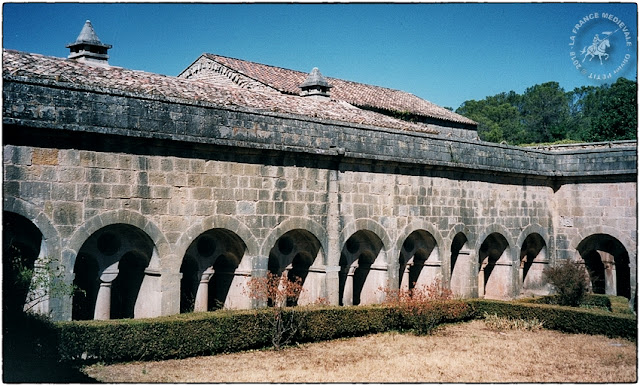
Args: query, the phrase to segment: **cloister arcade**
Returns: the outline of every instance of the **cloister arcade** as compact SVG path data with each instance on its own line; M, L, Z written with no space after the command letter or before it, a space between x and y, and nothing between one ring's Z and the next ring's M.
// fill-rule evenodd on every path
M549 248L554 242L540 227L532 227L516 237L503 228L493 226L478 236L463 227L455 227L445 239L435 234L433 229L416 229L397 241L399 248L395 249L386 235L378 234L375 229L357 229L344 239L339 259L333 262L315 231L298 228L291 229L273 237L267 258L258 257L253 246L251 254L245 240L234 230L218 227L202 230L187 246L178 266L180 302L179 312L204 311L220 308L249 308L254 306L243 289L252 276L264 275L267 271L277 274L286 274L290 280L301 279L304 290L297 304L311 304L326 296L329 286L337 284L338 305L378 304L384 300L383 288L412 288L430 284L438 278L458 296L507 299L534 294L547 294L550 289L544 282L543 268L555 262ZM77 290L71 299L73 320L137 318L160 301L149 299L158 295L158 278L167 273L167 267L153 238L137 225L116 222L97 228L84 238L72 266L65 268ZM631 297L630 258L627 248L619 239L610 234L594 233L582 238L576 247L577 261L584 263L589 272L593 292ZM47 241L36 225L21 214L5 211L3 218L5 233L3 242L5 277L9 276L7 259L21 258L31 266L36 266L45 259ZM338 279L335 284L327 279L330 266L336 267ZM11 294L24 304L27 292ZM12 290L4 284L5 295Z
M595 293L600 294L617 295L629 298L631 290L630 285L630 266L629 255L623 244L617 239L611 235L598 233L590 235L582 240L577 247L580 256L580 260L584 263L590 278L591 290Z

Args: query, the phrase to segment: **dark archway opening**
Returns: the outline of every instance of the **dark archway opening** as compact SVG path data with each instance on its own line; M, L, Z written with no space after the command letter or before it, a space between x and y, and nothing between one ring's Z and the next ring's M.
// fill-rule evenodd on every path
M42 242L42 233L31 221L20 215L11 212L3 211L3 285L3 313L18 313L22 312L28 297L35 262L39 256Z
M209 298L208 310L215 310L223 308L231 287L235 274L235 272L239 264L239 260L232 252L225 252L216 258L215 262L213 265L214 273L211 278L208 286L209 292L208 300Z
M118 267L119 272L117 278L112 282L111 293L111 319L133 318L135 306L138 299L139 292L145 275L144 271L148 265L149 261L144 255L136 252L128 252L120 259Z
M542 236L536 233L532 233L526 237L520 250L520 285L522 294L536 290L540 290L544 287L543 270L543 265L546 264L546 243Z
M581 241L577 248L580 255L584 261L587 268L590 272L590 276L592 287L594 293L605 293L619 296L623 296L629 299L631 295L630 266L630 260L628 252L622 243L614 237L607 234L594 234Z
M72 314L72 320L86 320L94 318L97 303L101 289L101 278L105 272L117 272L117 276L109 275L104 279L109 287L110 297L102 301L109 304L101 304L101 308L109 310L109 318L114 319L135 317L135 303L141 300L139 296L146 269L152 257L154 246L153 241L141 230L134 226L126 224L112 224L99 229L86 240L78 252L74 266L74 284L78 290L73 295Z
M190 255L186 255L183 260L180 270L182 274L181 283L181 290L180 311L181 313L192 312L194 311L195 300L199 282L198 271L198 264L195 258Z
M404 242L400 253L399 262L399 268L400 288L405 288L411 290L415 287L419 279L424 270L426 262L430 259L436 247L436 240L429 232L422 230L418 230L411 233Z
M339 274L339 304L342 305L348 304L357 305L361 303L364 289L371 270L371 266L375 261L383 246L382 242L377 235L370 231L364 230L360 230L353 234L347 241L343 247L339 263L341 268ZM372 294L367 293L368 297Z
M606 294L605 271L605 267L602 261L599 253L595 250L592 250L584 254L583 258L591 283L591 289L593 293L598 294Z
M458 233L454 238L451 245L451 269L452 277L455 270L457 261L464 247L466 250L466 244L468 240L466 236L462 233ZM468 255L468 251L466 254Z
M94 316L94 309L100 284L98 277L99 267L97 260L93 256L85 254L78 254L75 266L75 278L74 282L76 289L73 297L72 316L72 320L91 320Z
M238 267L245 253L246 247L242 239L232 231L221 228L215 228L202 233L190 245L183 259L180 270L182 276L180 285L181 295L180 312L207 311L215 310L223 307L231 293L234 278ZM199 290L206 292L199 294Z
M278 239L269 254L268 267L269 273L279 276L286 273L287 280L294 282L298 281L304 287L309 274L309 270L320 250L320 243L315 236L306 230L296 229L287 232ZM296 306L299 298L293 297L287 300L287 306Z
M479 251L479 263L478 294L481 298L482 296L497 297L502 297L504 294L497 291L498 281L507 279L503 277L492 277L492 273L496 267L496 263L509 247L509 244L504 236L496 232L487 236L481 245Z

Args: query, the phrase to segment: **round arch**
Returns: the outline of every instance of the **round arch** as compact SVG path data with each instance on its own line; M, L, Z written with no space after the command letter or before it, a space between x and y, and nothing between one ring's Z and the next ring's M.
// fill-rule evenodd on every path
M389 260L392 255L392 249L393 245L387 232L382 225L375 221L370 219L358 219L346 225L341 232L339 238L341 249L350 237L357 232L361 230L369 231L376 235L382 241L382 249L385 254L385 259L384 263L388 265L393 264ZM335 261L333 265L339 265L339 261ZM339 256L335 256L335 258L339 258Z
M304 230L312 234L320 242L322 257L323 255L322 263L326 265L327 261L326 250L327 252L327 241L326 230L318 223L312 220L304 218L289 218L284 221L274 228L264 240L260 249L260 256L269 256L271 249L275 244L278 239L288 232L299 229Z
M477 263L476 258L474 234L464 224L458 223L450 231L447 237L447 243L443 260L443 267L445 274L445 278L454 294L464 297L471 297L476 296L477 290L477 281L475 278L477 274Z
M515 251L513 237L507 228L499 224L492 224L483 231L476 240L476 249L478 259L475 259L476 267L476 271L478 274L478 296L497 299L510 299L515 297L517 289L518 261L518 255Z
M39 254L34 263L35 266L42 266L46 258L52 259L62 268L63 276L58 278L66 285L71 283L73 279L69 274L68 268L63 260L60 252L61 246L61 242L59 234L57 230L52 224L51 219L38 207L21 199L12 197L5 197L3 201L3 211L9 212L22 217L31 222L40 232L42 237ZM54 320L62 320L66 319L63 309L64 298L50 297L48 299L37 306L34 311L49 315Z
M547 228L545 228L538 224L530 224L522 230L514 245L516 250L521 250L525 241L529 236L533 234L537 234L544 240L547 250L547 259L551 264L555 258L555 254L553 251L554 241L553 237L549 235Z
M636 243L631 237L615 228L608 226L599 225L595 226L591 226L579 229L577 233L572 237L570 237L570 248L573 250L577 250L580 243L589 236L595 234L607 234L617 239L622 244L629 254L630 258L633 256L633 263L635 268L635 257L637 256Z
M57 229L53 226L50 218L39 208L19 198L7 197L3 201L3 210L9 212L14 213L23 217L30 221L39 229L42 234L43 240L43 246L47 255L55 258L62 263L59 253L60 249L60 238Z
M415 231L423 230L429 233L436 241L436 245L439 250L441 258L442 258L444 251L443 249L446 244L439 230L431 223L427 221L423 220L412 220L399 234L395 246L396 250L400 251L406 238Z
M290 303L302 305L310 304L327 295L326 286L327 239L326 230L318 223L309 219L296 217L285 220L271 231L264 241L261 250L259 267L275 274L286 274L289 280L300 279L303 286L303 290L298 299Z
M392 260L394 264L390 264L389 270L397 270L399 287L410 289L416 286L422 286L431 284L434 280L438 279L442 280L444 276L443 267L444 241L439 231L430 223L426 221L413 221L403 229L396 243L396 255L398 258Z
M218 228L230 231L237 235L244 243L246 247L245 257L249 257L245 261L243 258L242 266L247 265L247 271L251 266L251 259L259 254L260 248L255 237L249 228L243 223L233 217L224 215L214 215L206 218L201 222L193 225L186 230L179 238L174 247L174 254L177 260L169 263L167 268L174 272L179 272L182 260L191 244L194 240L202 234L212 229Z
M514 253L517 253L520 261L518 271L518 279L517 283L520 295L543 295L549 293L550 289L545 282L543 273L545 268L555 260L555 255L553 251L553 238L549 236L547 229L537 224L531 224L522 231L516 242Z
M492 234L500 234L506 241L510 250L509 258L511 263L515 263L518 261L517 256L513 252L515 244L513 235L507 228L502 225L498 224L491 224L481 232L475 240L475 245L474 250L478 251L488 236Z
M632 283L631 260L631 255L628 250L620 240L609 234L603 233L595 233L589 235L580 242L577 247L577 251L588 270L593 291L597 293L622 296L633 299L635 283Z
M63 254L63 258L67 268L75 266L75 260L80 249L88 238L98 230L109 225L123 224L133 226L138 228L150 238L154 245L155 252L149 264L148 269L159 270L162 265L163 261L169 258L171 250L170 246L166 238L157 225L145 217L138 213L127 210L118 210L97 215L87 220L84 224L77 228L69 240Z

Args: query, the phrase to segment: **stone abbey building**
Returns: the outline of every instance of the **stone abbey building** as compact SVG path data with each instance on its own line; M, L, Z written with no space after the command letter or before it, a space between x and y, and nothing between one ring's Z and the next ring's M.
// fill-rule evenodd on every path
M583 262L590 270L592 291L636 298L637 214L637 158L635 141L527 149L478 141L475 122L408 93L324 76L317 69L306 73L204 53L176 78L109 66L107 44L101 43L88 21L65 59L8 50L3 50L3 240L40 268L50 259L61 269L60 280L84 290L72 296L54 296L37 306L57 320L153 317L220 307L249 308L255 305L242 289L250 278L272 272L302 278L305 290L298 302L302 305L324 299L337 306L382 302L382 288L408 288L429 284L438 279L459 296L506 299L550 292L541 275L544 267L569 259Z

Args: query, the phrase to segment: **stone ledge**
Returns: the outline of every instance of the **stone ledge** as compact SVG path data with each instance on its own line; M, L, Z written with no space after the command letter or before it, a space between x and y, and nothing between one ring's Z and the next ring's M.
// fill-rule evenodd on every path
M55 130L93 133L253 149L342 157L341 149L345 149L344 157L350 158L444 168L529 176L556 177L637 174L635 146L607 150L601 149L583 149L558 152L509 146L457 138L443 138L436 135L309 118L287 114L214 106L194 101L190 103L172 101L167 98L130 96L123 92L98 94L93 88L90 93L51 85L45 81L28 83L5 83L4 97L17 102L4 104L3 124L18 127L30 127ZM97 111L97 105L119 106L120 114L103 114ZM43 100L40 95L47 95L45 105L32 102ZM188 116L190 120L180 121L171 117Z

